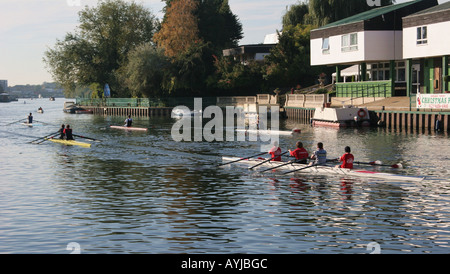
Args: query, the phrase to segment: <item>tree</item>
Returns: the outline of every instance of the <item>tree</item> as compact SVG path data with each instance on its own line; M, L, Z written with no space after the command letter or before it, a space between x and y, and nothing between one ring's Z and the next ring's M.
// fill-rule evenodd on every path
M197 2L194 0L177 0L171 1L171 5L166 10L165 19L159 32L155 34L154 40L158 46L164 49L166 56L174 57L188 50L190 46L199 40L197 19L194 14L197 8Z
M170 63L169 59L164 54L162 49L156 47L151 43L145 43L130 51L128 55L128 62L125 66L121 68L120 75L122 80L131 92L131 95L135 97L156 97L164 95L165 91L164 86L167 82L169 77Z
M118 80L116 71L127 62L128 52L136 46L146 42L150 42L159 24L155 16L142 6L134 3L128 3L123 0L108 0L100 2L96 7L91 8L87 7L79 13L80 24L74 34L68 33L63 40L57 40L54 48L45 52L44 60L53 78L63 86L67 96L75 96L77 86L88 86L93 83L98 83L102 85L109 83L114 97L129 96L128 91L122 87Z
M313 25L318 26L322 26L351 16L368 10L372 8L367 3L367 1L361 0L309 0L309 11L312 21ZM388 5L395 3L395 0L381 0L381 3L383 6Z
M283 33L279 38L279 43L271 50L271 54L266 57L266 70L265 79L269 82L271 86L295 86L299 84L303 86L310 85L316 81L317 69L310 66L310 32L313 26L297 24L296 26L288 26L283 29Z

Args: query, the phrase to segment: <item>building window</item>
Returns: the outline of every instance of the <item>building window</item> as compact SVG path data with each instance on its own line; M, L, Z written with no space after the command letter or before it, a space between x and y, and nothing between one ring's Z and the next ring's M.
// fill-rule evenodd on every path
M417 30L417 45L426 44L427 44L427 27L425 26L423 27L418 27Z
M371 64L370 68L371 80L376 81L389 80L390 78L390 64L388 63L373 63L375 64ZM406 73L405 62L403 61L397 61L395 70L396 76L396 82L405 82L406 80Z
M358 49L358 37L357 33L351 33L353 34L348 34L342 35L341 40L341 50L342 52L357 51Z
M322 43L322 53L325 54L329 54L330 45L329 44L329 38L323 38Z

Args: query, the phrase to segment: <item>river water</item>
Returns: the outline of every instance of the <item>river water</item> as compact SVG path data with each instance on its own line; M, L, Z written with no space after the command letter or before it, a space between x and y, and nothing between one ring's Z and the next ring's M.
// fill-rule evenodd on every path
M134 126L150 128L148 132L131 132L108 128L112 125L122 124L125 117L112 117L83 114L67 114L62 111L64 98L52 102L47 99L21 100L0 105L0 253L52 253L67 254L73 251L84 253L238 253L267 254L299 253L366 254L374 251L384 253L448 253L450 249L450 183L449 179L450 145L448 135L441 133L408 133L379 129L337 129L315 128L288 120L280 120L280 129L300 128L302 132L298 138L279 136L282 149L294 148L296 140L301 140L309 152L313 151L318 140L323 142L330 158L340 156L344 146L350 145L357 161L367 162L377 160L392 164L400 162L406 167L400 170L369 166L364 168L403 174L427 176L423 182L400 182L377 179L332 176L282 175L278 172L261 173L248 170L246 166L218 167L222 156L249 156L259 152L261 142L174 142L170 132L176 120L169 118L134 118ZM38 145L27 142L56 131L61 123L70 124L76 134L102 140L89 148L66 146L48 141ZM43 123L32 128L13 122L26 117L32 111L35 120ZM42 115L35 111L41 106L45 110Z

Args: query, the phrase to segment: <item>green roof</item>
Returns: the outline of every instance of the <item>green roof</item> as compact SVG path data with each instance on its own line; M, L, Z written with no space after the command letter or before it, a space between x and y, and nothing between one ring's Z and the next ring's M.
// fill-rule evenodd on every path
M418 12L410 15L407 17L412 16L422 15L426 14L448 10L450 9L450 2L446 2L446 3L441 4Z
M352 16L346 18L326 25L319 28L317 29L322 29L344 25L358 22L368 20L399 9L410 5L419 2L423 1L421 0L416 0L408 2L394 5L392 5L386 6L372 9Z

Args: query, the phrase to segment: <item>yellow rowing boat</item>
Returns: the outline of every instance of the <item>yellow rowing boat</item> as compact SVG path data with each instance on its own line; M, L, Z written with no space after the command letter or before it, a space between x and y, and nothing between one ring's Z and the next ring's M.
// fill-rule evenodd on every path
M56 143L60 143L66 145L74 145L83 147L87 148L91 147L91 145L90 143L86 143L73 140L56 139L50 138L52 139L45 139Z

